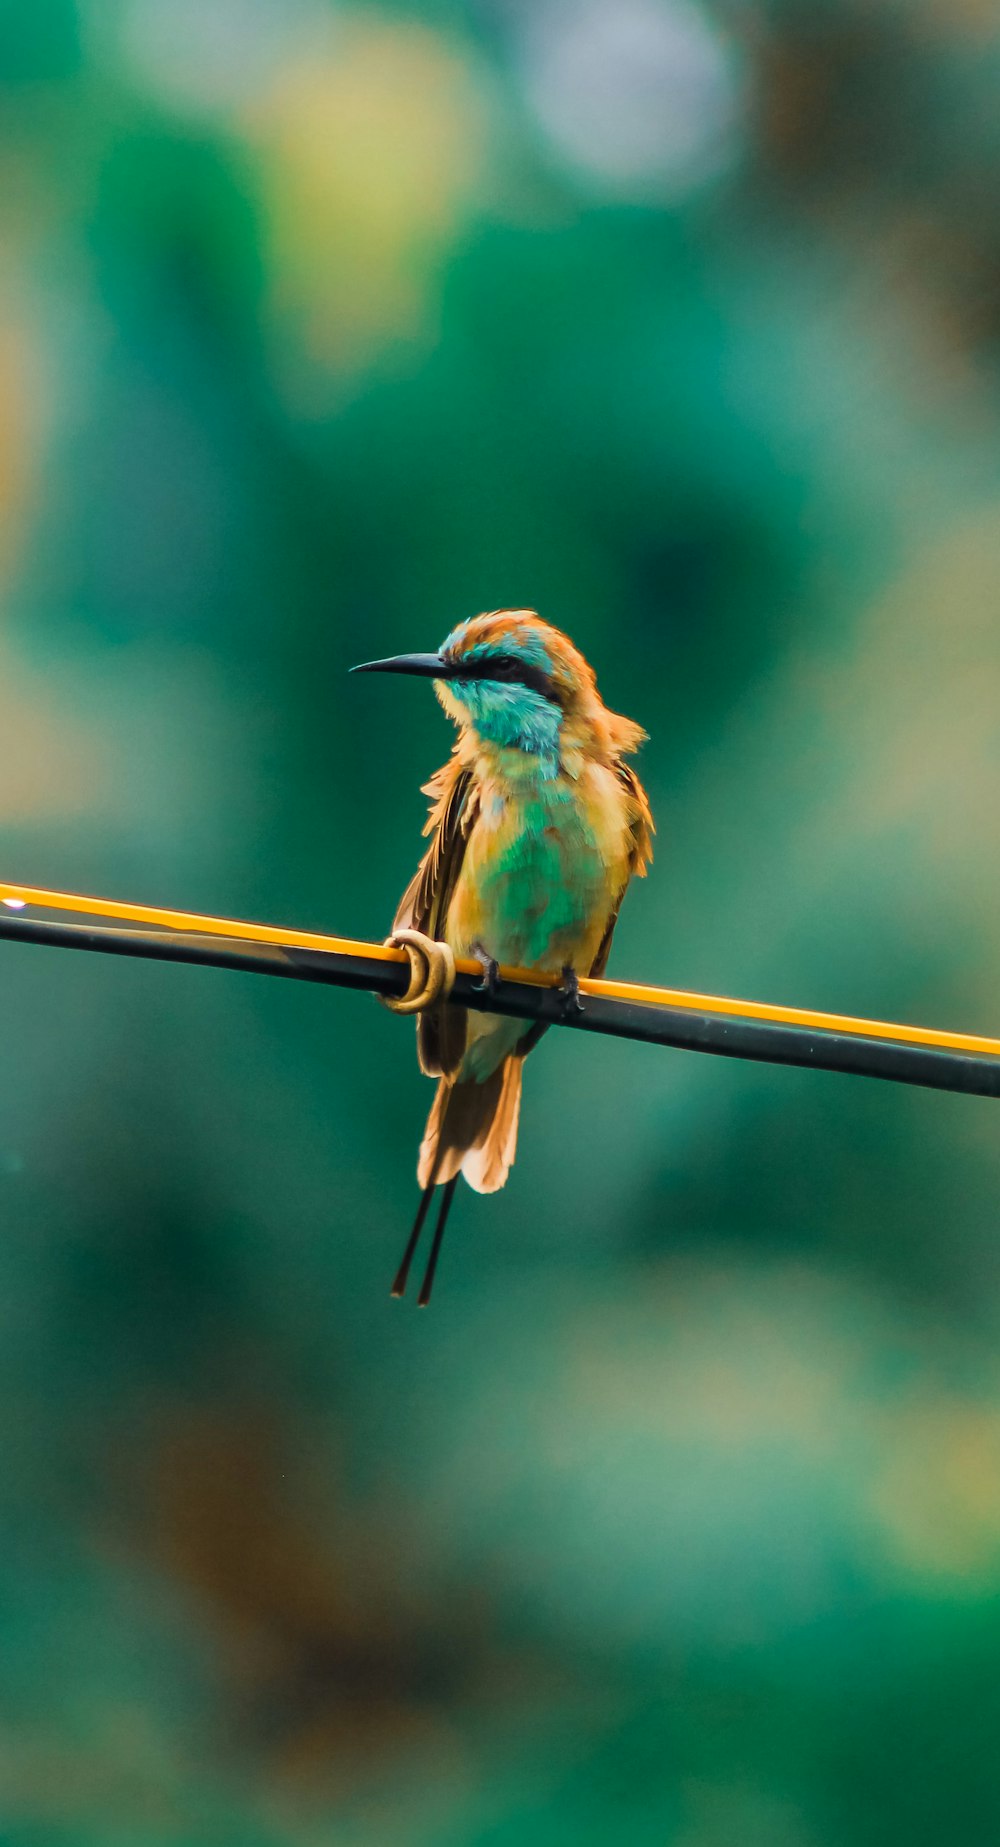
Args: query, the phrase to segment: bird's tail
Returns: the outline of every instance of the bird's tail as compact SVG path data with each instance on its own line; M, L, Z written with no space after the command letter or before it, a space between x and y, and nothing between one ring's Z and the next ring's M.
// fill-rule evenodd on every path
M484 1082L441 1080L431 1111L418 1158L418 1183L423 1187L445 1183L461 1173L474 1190L488 1194L503 1187L515 1156L520 1105L523 1058L512 1052Z
M523 1056L512 1052L484 1083L441 1078L418 1157L418 1181L423 1190L420 1205L392 1291L396 1297L405 1292L409 1270L436 1186L444 1187L430 1258L419 1298L420 1307L429 1302L446 1221L460 1173L478 1192L493 1192L503 1186L515 1157L519 1113Z

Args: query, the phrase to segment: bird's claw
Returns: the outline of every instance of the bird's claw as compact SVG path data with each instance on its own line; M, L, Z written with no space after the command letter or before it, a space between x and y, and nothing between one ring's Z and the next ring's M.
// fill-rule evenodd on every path
M580 993L579 976L574 968L567 966L562 969L562 981L559 989L563 1018L569 1020L577 1018L586 1011Z
M471 952L474 958L479 964L482 971L482 979L474 985L474 991L491 996L495 995L499 979L499 963L477 942Z
M424 933L413 929L402 929L386 939L386 947L405 949L410 965L410 979L406 992L401 996L382 996L385 1005L395 1013L410 1014L420 1012L438 1001L447 999L455 982L455 962L453 952L447 944L427 937Z

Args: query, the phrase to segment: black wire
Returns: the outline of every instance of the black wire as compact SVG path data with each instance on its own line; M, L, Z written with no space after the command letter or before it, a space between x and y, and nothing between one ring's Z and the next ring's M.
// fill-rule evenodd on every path
M805 1028L666 1005L653 1006L589 995L584 996L582 1012L565 1013L559 991L500 980L492 992L482 990L478 977L458 973L451 998L468 1008L691 1051L859 1075L941 1090L1000 1097L1000 1057L966 1053L815 1028ZM334 952L288 948L196 934L135 931L88 924L68 924L0 915L0 937L27 943L245 971L396 996L406 991L409 964Z

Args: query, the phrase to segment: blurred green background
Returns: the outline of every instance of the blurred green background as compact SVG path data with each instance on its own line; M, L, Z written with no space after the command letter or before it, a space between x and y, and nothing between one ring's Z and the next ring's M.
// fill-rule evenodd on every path
M436 644L459 618L500 604L532 604L585 648L608 702L650 730L640 765L659 823L657 863L626 903L611 969L627 977L989 1032L1000 1029L1000 17L987 0L438 0L378 7L321 0L0 0L0 703L4 877L381 939L420 850L424 781L451 741L426 686L346 679L354 660ZM528 1066L519 1163L503 1196L459 1195L431 1313L387 1297L415 1199L414 1160L431 1088L417 1073L411 1031L367 998L213 972L5 948L0 957L0 1839L5 1847L467 1847L886 1847L992 1847L1000 1835L1000 1118L991 1102L552 1034Z

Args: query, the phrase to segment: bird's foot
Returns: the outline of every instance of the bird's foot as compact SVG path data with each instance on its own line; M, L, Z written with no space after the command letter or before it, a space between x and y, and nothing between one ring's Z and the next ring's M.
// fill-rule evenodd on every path
M474 990L491 996L495 994L499 979L499 963L494 959L479 941L472 945L471 954L478 963L482 971L482 979L474 985Z
M569 1020L577 1018L584 1013L585 1009L580 993L579 977L575 969L567 965L562 970L562 979L559 991L561 997L563 1018Z
M405 949L410 965L410 979L406 992L401 996L383 996L384 1003L392 1011L405 1014L418 1013L438 1001L447 999L455 982L455 962L453 952L447 944L434 940L417 930L403 929L386 939L386 946Z

